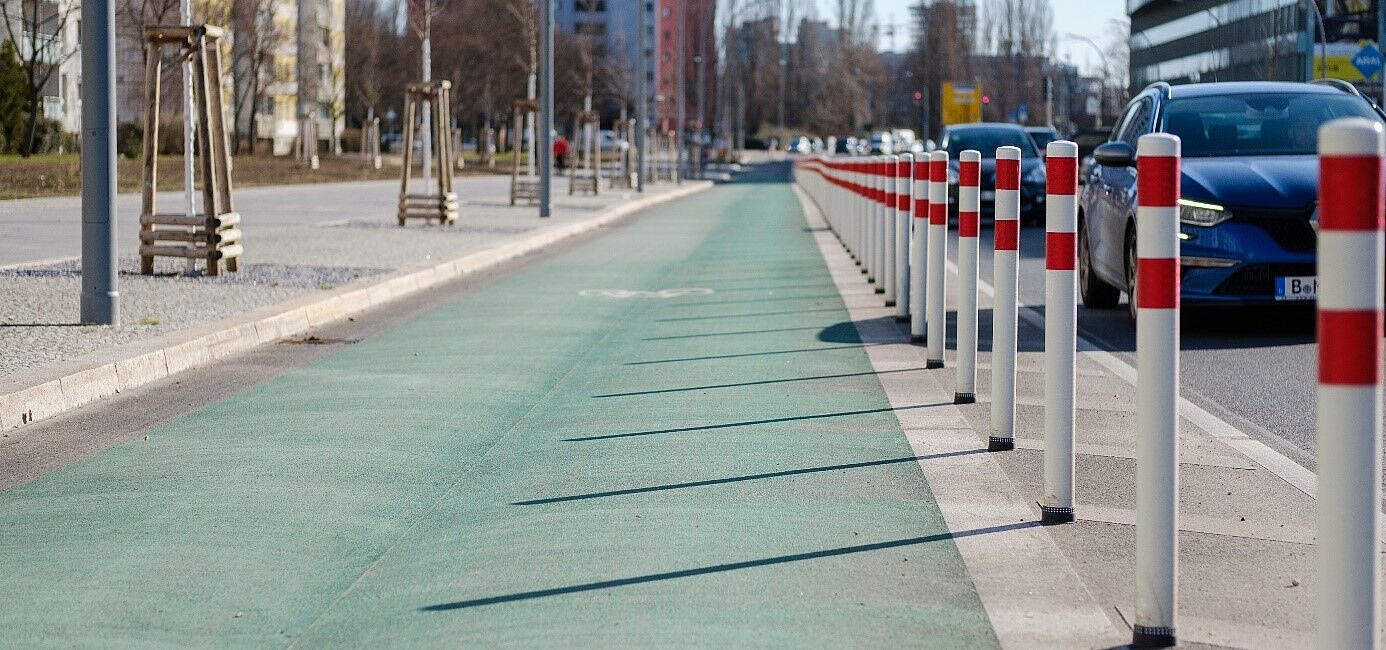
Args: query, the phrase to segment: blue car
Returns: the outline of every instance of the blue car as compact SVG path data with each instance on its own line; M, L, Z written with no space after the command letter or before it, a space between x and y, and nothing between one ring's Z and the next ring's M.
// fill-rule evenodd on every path
M1190 305L1249 305L1312 301L1316 298L1317 132L1323 123L1342 117L1384 118L1377 106L1347 83L1228 82L1171 86L1162 82L1149 86L1129 103L1110 140L1093 151L1093 162L1084 174L1079 201L1078 278L1084 305L1094 308L1115 308L1123 291L1130 295L1135 284L1136 142L1141 135L1165 131L1180 137L1182 145L1180 220L1182 301ZM1127 300L1132 319L1135 315L1135 300Z

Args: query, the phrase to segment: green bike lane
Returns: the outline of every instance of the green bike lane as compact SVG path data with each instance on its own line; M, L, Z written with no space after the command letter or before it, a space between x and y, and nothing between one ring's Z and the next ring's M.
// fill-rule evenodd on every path
M828 645L994 646L986 615L787 184L728 185L677 203L400 326L12 490L0 494L0 645L522 645L527 646ZM589 289L659 290L709 288L711 294L619 297Z

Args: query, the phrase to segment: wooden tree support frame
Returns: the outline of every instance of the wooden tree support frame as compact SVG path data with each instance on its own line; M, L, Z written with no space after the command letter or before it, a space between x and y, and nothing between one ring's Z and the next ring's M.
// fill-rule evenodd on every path
M539 202L539 187L540 183L538 177L526 175L522 177L519 173L520 162L520 153L523 148L524 126L524 118L534 114L538 108L536 101L525 99L515 100L514 121L514 127L512 131L513 147L512 174L510 192L510 205L514 207L520 199L535 203Z
M381 136L380 129L380 117L374 117L362 124L361 135L361 149L363 161L367 167L379 170L382 166L380 143Z
M206 275L219 276L222 261L229 272L237 272L243 248L239 214L234 211L231 192L229 142L224 120L224 77L219 46L224 30L214 25L159 25L145 27L146 63L146 90L144 119L142 204L139 253L142 274L153 274L155 257L173 257L206 261ZM177 47L181 58L191 60L193 93L196 114L187 118L195 120L197 150L196 158L202 183L202 213L192 216L182 213L158 213L156 207L162 54L165 47Z
M627 145L620 153L620 158L614 174L610 177L609 186L614 189L631 189L636 186L635 177L635 161L636 157L634 133L634 121L629 119L620 119L615 121L613 128L615 132L622 135Z
M438 220L441 225L453 225L458 217L459 200L454 190L452 138L450 122L450 82L446 80L424 83L413 83L406 86L405 92L406 98L404 116L403 165L398 214L398 223L402 228L409 219ZM422 113L422 104L426 101L431 102L430 123L421 127L432 129L432 150L437 177L437 190L411 194L409 187L412 165L412 154L417 122Z
M574 137L578 139L581 149L581 165L570 163L570 195L577 193L596 195L600 194L601 176L600 172L601 164L600 149L598 144L599 136L599 116L594 112L588 111L578 115L575 121L577 127L574 131ZM582 174L578 173L578 166L582 166Z
M295 142L297 159L301 164L315 171L320 168L320 159L318 153L318 130L317 119L311 115L302 115L298 120L298 130L299 134Z

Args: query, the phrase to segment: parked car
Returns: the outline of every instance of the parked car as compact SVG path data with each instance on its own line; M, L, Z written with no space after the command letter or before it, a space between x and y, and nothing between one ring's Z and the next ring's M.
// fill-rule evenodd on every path
M893 140L892 135L888 132L878 132L872 134L869 138L868 144L869 148L867 153L875 155L875 154L888 155L893 153Z
M833 153L849 155L854 155L859 151L858 138L851 136L837 136L834 141Z
M624 151L628 149L630 145L627 141L620 137L613 130L600 130L598 140L598 146L602 152L615 152Z
M980 175L980 216L984 222L994 217L996 149L1002 146L1015 146L1021 150L1021 218L1023 222L1037 222L1043 218L1046 180L1044 163L1030 137L1022 127L1008 123L974 123L953 125L945 128L940 146L949 153L949 214L956 217L957 209L958 158L962 151L973 149L978 150L982 156Z
M1025 132L1028 134L1038 152L1043 156L1048 144L1061 139L1060 135L1054 128L1045 126L1033 127L1024 127Z
M1180 214L1181 292L1183 302L1194 305L1266 304L1312 300L1316 298L1317 130L1323 123L1345 116L1384 120L1381 110L1347 83L1226 82L1171 86L1162 82L1149 86L1129 103L1110 140L1096 149L1080 196L1078 277L1084 304L1098 309L1117 306L1121 292L1135 291L1137 179L1134 150L1141 135L1166 131L1180 137L1182 146Z

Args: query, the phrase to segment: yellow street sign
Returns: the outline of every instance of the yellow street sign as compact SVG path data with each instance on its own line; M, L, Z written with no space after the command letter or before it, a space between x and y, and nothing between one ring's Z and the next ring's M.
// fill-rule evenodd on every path
M956 82L944 82L942 86L942 121L944 125L980 122L982 118L982 92L980 86L973 84L967 84Z

